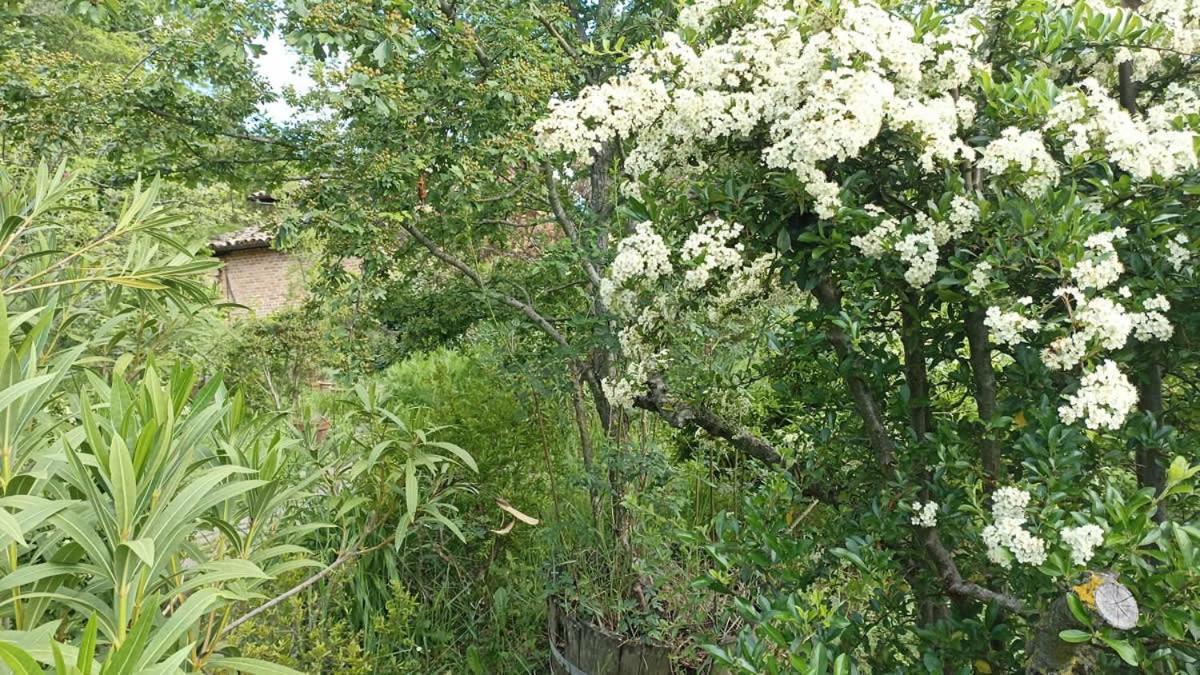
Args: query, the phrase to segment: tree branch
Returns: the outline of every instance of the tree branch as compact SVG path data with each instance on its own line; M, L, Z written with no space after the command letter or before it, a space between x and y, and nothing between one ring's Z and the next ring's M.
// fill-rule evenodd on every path
M572 60L577 62L580 60L578 52L569 44L558 30L545 18L539 14L536 18L550 34L557 41L564 51Z
M924 547L933 561L946 592L955 597L970 598L985 602L993 602L1011 611L1024 612L1024 605L1018 598L988 589L978 584L964 580L951 554L942 542L936 528L926 528L921 537ZM881 467L888 478L894 479L896 475L894 444L886 429L880 409L865 381L851 369L845 369L845 378L867 430L869 439L878 456ZM822 278L812 291L823 308L831 314L841 314L841 292L829 278ZM850 356L850 343L841 327L831 324L827 330L827 338L843 362Z
M989 425L997 413L995 376L991 360L991 349L989 343L984 312L977 309L967 310L964 320L969 349L969 359L974 385L974 393L979 417L984 426L980 449L986 488L990 491L994 489L1001 477L1002 469L1002 458L1000 445Z
M978 584L964 580L951 554L945 547L941 540L936 528L926 528L922 537L926 548L934 562L944 586L949 594L960 597L973 599L987 603L995 603L1004 608L1016 613L1023 613L1025 609L1024 603L1019 599L1009 595L990 590Z
M870 444L877 454L879 463L886 473L893 473L895 466L895 453L894 444L888 432L878 405L867 384L854 368L845 367L844 362L851 357L851 348L849 340L844 331L837 324L829 323L826 332L827 339L843 363L844 378L854 400L856 409L864 423ZM812 290L819 303L828 313L836 315L841 313L841 293L828 278L822 278Z
M785 469L782 456L772 444L748 430L723 418L707 408L692 405L672 397L668 393L665 381L661 375L654 375L647 383L647 392L634 398L634 406L656 414L674 429L687 431L698 428L714 438L724 440L736 450L772 468ZM836 501L836 489L809 485L802 488L803 494L822 502L830 503Z
M776 466L782 463L782 457L773 446L747 430L722 418L706 408L692 406L669 396L665 382L661 375L653 375L647 383L647 392L635 398L635 406L658 415L674 428L684 430L698 427L713 437L725 440L741 452L771 466Z
M583 248L577 225L567 213L561 201L553 169L548 162L542 162L543 174L546 185L550 205L553 213L560 226L580 254L583 267L593 290L598 291L601 279L599 273Z
M445 250L430 238L413 223L401 223L401 227L426 248L434 256L457 271L470 280L481 290L524 315L560 346L569 347L568 341L550 322L531 305L518 299L490 288L476 271L465 263Z
M480 66L486 70L490 70L492 66L491 60L482 49L478 37L469 24L465 24L465 29L469 36L471 43L472 50ZM453 24L458 24L458 19L456 13L456 4L447 0L439 0L438 4L439 8L448 21Z
M209 128L208 132L219 136L263 144L283 146L293 150L299 150L298 146L281 140L242 132L214 130ZM195 129L201 127L199 122L172 114L141 103L135 103L134 106L159 118Z

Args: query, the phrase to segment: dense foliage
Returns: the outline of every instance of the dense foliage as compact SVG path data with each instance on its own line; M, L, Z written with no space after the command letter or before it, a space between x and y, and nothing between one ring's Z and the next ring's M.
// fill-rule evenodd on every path
M687 673L1200 672L1200 418L1196 255L1200 178L1200 9L1190 0L991 0L961 4L880 0L391 1L0 0L0 666L18 673L546 672L604 671L619 658ZM205 239L252 224L305 261L308 295L300 305L258 318L218 300ZM268 35L285 39L313 80L306 93L284 92L295 118L272 121L259 107L277 97L255 66ZM243 203L260 189L281 199L269 212Z

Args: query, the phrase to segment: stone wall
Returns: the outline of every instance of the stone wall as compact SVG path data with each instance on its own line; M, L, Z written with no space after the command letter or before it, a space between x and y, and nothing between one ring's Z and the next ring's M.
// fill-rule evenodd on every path
M304 296L302 267L298 259L281 252L262 247L229 251L218 255L223 264L218 274L218 288L226 300L247 306L258 316L265 316L279 309L298 304Z

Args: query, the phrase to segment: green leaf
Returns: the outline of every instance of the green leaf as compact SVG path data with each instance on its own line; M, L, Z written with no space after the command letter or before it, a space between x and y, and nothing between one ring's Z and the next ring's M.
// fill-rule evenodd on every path
M416 471L414 460L411 457L406 460L405 475L405 493L408 514L415 514L418 507L418 487Z
M136 480L131 457L125 444L119 435L114 435L111 442L108 468L118 528L122 538L127 538L132 533L132 529L136 499Z
M1126 640L1113 639L1103 635L1099 639L1116 652L1121 659L1126 663L1132 666L1138 666L1138 656L1136 648Z
M466 543L465 537L457 524L442 513L441 510L434 505L429 505L424 510L436 520L452 532L461 543Z
M1060 631L1059 638L1064 641L1070 643L1084 643L1090 641L1092 636L1091 633L1075 629L1070 629L1066 630Z
M24 650L11 642L0 642L0 657L9 667L15 675L42 675L42 669L34 659Z
M135 540L122 542L122 545L130 549L148 567L153 568L155 560L155 549L154 540L149 538L143 538Z
M0 391L0 411L4 411L17 400L27 395L39 387L55 378L55 374L45 374L22 380L14 384L5 387L3 391Z
M457 457L468 467L473 471L478 472L477 464L470 454L460 447L451 443L440 441L429 441L426 445L437 447L452 453Z
M90 675L96 650L98 623L96 615L92 614L88 620L76 659L76 668L80 670L82 675Z
M303 673L281 665L258 659L243 657L227 657L213 661L217 665L252 675L303 675Z
M200 590L189 596L161 627L157 629L149 641L145 650L138 660L139 667L146 667L166 654L167 650L188 632L212 606L221 599L221 593L215 589L208 588Z
M56 563L42 563L22 566L0 578L0 591L8 590L30 584L48 578L64 575L85 573L91 571L87 566Z
M1084 606L1082 602L1074 593L1069 593L1067 597L1068 606L1075 619L1085 626L1091 626L1091 619L1087 610Z
M26 546L27 543L23 536L21 527L17 520L4 508L0 508L0 534L4 534L22 546Z

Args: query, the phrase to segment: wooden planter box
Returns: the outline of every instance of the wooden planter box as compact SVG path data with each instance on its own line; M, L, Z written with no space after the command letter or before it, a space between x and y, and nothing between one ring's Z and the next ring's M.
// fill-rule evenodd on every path
M669 650L659 645L628 639L581 620L552 597L548 609L548 622L550 649L550 671L555 675L719 675L725 671L706 667L699 670L672 665Z

